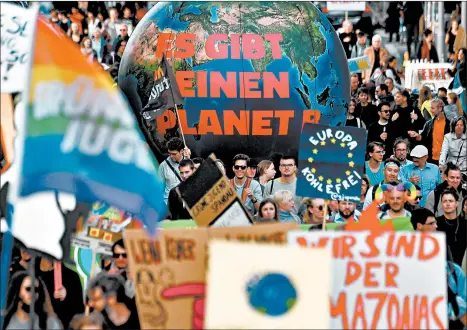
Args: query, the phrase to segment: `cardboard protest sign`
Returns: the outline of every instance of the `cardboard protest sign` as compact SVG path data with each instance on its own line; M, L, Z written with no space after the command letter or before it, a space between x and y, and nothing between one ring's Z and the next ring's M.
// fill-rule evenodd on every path
M314 124L305 124L300 139L300 144L297 177L297 195L330 200L341 200L345 198L352 201L359 201L361 184L364 167L367 130L351 127L332 127Z
M207 276L207 296L205 329L282 329L286 328L295 329L303 328L308 329L326 329L329 325L329 305L331 256L329 249L299 249L292 247L219 241L214 239L209 244L210 265Z
M252 222L247 210L243 205L235 190L214 161L215 157L211 154L200 166L194 174L176 188L180 198L184 200L189 209L190 214L199 227L214 226L219 226L246 225Z
M330 247L333 254L332 272L331 321L330 327L334 329L447 329L446 272L445 268L446 260L445 236L440 233L423 233L417 232L409 233L397 232L375 235L368 232L310 232L297 231L288 233L288 244L305 247Z
M161 231L157 240L151 240L144 230L125 230L124 234L125 246L128 252L130 269L132 273L136 289L136 300L141 329L199 329L203 328L206 253L207 233L205 229L189 230L180 230L174 229L169 231Z
M331 12L332 11L365 11L366 3L366 1L327 1L327 10Z
M285 244L287 241L287 235L288 231L300 229L298 223L273 223L271 224L256 224L250 227L238 227L216 228L208 228L208 235L209 239L219 239L234 240L242 242L270 243L279 244Z
M74 235L72 244L77 247L92 249L97 253L101 253L111 255L111 245L122 237L123 229L135 229L142 228L143 224L139 220L135 219L131 213L123 211L102 201L93 203L92 208L88 216L84 219L82 218L78 221L76 234Z
M14 93L23 91L26 84L27 70L29 67L31 53L30 49L33 42L33 23L36 18L37 11L33 9L29 9L13 4L4 2L0 3L1 19L1 65L1 89L2 93Z

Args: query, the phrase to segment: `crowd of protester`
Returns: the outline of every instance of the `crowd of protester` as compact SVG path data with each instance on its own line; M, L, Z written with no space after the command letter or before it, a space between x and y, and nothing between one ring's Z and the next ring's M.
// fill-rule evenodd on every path
M296 195L297 169L297 155L292 153L261 160L247 153L235 155L232 160L232 169L227 169L221 159L215 160L220 169L228 176L239 197L255 222L294 222L320 228L325 223L342 223L359 220L363 211L375 200L378 187L384 184L391 186L386 199L379 201L379 220L408 216L415 230L445 232L450 258L447 266L449 290L456 292L454 300L449 300L449 314L451 319L465 311L466 295L459 291L459 278L465 284L465 276L460 266L465 261L467 212L467 172L466 109L462 108L457 94L448 91L451 86L433 91L426 86L415 92L403 88L404 68L399 66L397 57L385 49L380 35L353 30L353 25L345 21L339 35L348 58L369 56L370 70L350 75L351 95L345 125L368 129L365 170L359 203L350 200L326 201L322 199ZM34 329L139 329L133 280L128 267L128 254L122 239L113 244L111 257L102 256L100 268L88 283L84 293L78 273L62 264L63 287L57 291L54 286L53 261L45 257L32 257L28 250L18 244L11 267L4 329L26 329L30 323L30 304L35 293L35 310ZM131 33L147 11L147 4L138 2L107 6L100 2L80 2L68 9L50 9L50 21L58 25L81 49L82 55L101 64L116 78L122 55ZM397 41L405 37L408 58L436 62L439 57L433 42L433 33L428 27L422 34L418 24L424 11L419 2L392 2L389 7L386 27L391 39L395 33ZM193 174L204 160L192 157L181 138L175 137L167 142L168 156L159 166L159 175L165 185L164 199L168 206L167 222L191 218L188 210L174 189ZM465 89L465 33L456 11L448 25L445 41L452 66L450 73ZM406 199L404 182L410 182L416 187L416 198ZM36 277L34 284L27 271L34 258Z

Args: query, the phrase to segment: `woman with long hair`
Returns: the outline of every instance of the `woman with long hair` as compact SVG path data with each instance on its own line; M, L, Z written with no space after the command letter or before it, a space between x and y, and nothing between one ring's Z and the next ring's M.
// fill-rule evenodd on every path
M463 175L467 175L467 161L466 156L467 152L466 119L462 116L457 116L451 120L450 127L450 133L446 134L443 141L440 157L439 164L441 166L451 162L456 165L460 168Z
M357 204L356 202L356 210L360 211L360 213L363 209L363 206L365 201L366 195L369 189L370 185L368 177L364 176L363 176L362 180L361 193L360 200Z
M80 31L79 27L77 23L72 23L67 33L67 34L72 40L74 42L77 44L80 44L82 40L83 36L83 35Z
M26 271L20 271L13 276L10 282L7 294L4 323L3 329L7 330L20 329L30 329L30 305L32 301L32 279ZM35 284L35 294L36 298L34 306L34 312L35 316L34 325L34 329L62 329L62 326L52 307L50 297L44 284L41 279L36 278Z
M361 128L366 128L365 124L364 123L355 112L357 102L355 98L351 98L348 109L347 110L347 117L344 126L349 126Z
M448 57L450 58L455 54L457 50L461 48L466 47L466 40L465 42L466 35L464 29L459 25L459 21L458 17L453 17L450 21L448 30L445 37L445 44L448 45Z
M444 111L446 118L450 121L454 118L463 114L463 111L461 107L460 100L457 94L452 92L447 94L447 98L448 104L444 107Z
M261 184L263 191L265 186L270 180L274 179L276 173L275 169L274 164L271 160L262 160L262 161L258 163L259 175L259 183Z
M270 198L266 198L260 203L257 216L257 222L277 222L279 221L279 217L278 208L275 202Z
M425 121L431 120L433 117L433 115L431 111L431 101L433 98L430 88L426 86L423 86L420 90L419 98L418 103L418 107L420 111L423 115Z
M84 37L81 43L81 53L86 57L89 62L92 62L95 58L97 61L97 55L96 51L92 48L92 43L91 38L87 37Z

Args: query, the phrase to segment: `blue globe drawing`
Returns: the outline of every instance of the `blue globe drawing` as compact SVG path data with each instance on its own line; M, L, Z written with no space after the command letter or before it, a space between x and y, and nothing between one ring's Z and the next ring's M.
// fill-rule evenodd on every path
M194 156L206 157L213 152L228 165L230 159L237 153L245 153L260 158L269 156L273 152L283 153L297 148L306 110L316 110L321 113L320 124L335 126L343 125L350 96L350 88L348 63L340 40L326 17L310 2L159 2L146 14L133 33L127 45L120 65L118 83L130 101L136 116L147 104L162 55L157 57L159 36L163 33L169 33L174 38L187 33L196 36L190 42L194 44L195 54L187 58L167 58L175 73L181 71L206 72L208 82L199 84L194 80L194 96L185 98L183 108L186 113L186 130L196 130L189 133L185 132L186 141ZM261 73L257 86L257 91L263 91L269 82L263 73L273 73L278 80L281 73L286 73L288 78L288 97L280 97L275 90L272 98L262 93L260 97L242 97L238 82L236 97L227 97L222 90L219 97L202 97L200 90L207 86L208 90L216 83L212 77L213 72L219 73L226 79L228 73L253 72ZM145 134L161 153L166 151L165 144L171 137L180 135L180 122L176 118L172 129L161 130L156 122ZM228 40L216 41L215 48L225 44L229 52L227 58L210 58L206 50L206 42L216 34L228 35ZM265 54L256 58L248 58L244 44L248 34L262 36ZM216 126L218 121L223 134L201 131L202 121L199 114L204 110L215 111L215 116L209 118L209 124ZM248 132L239 132L237 125L231 130L227 129L231 120L226 111L230 111L248 127ZM279 57L273 51L273 43L265 40L272 34L281 36ZM266 115L266 122L260 123L255 115L260 111L272 111ZM241 35L241 49L235 48L234 35ZM291 111L292 117L278 118L286 111ZM263 125L266 129L254 131L253 125ZM134 82L134 87L122 86L130 80ZM169 48L178 48L174 42L165 44ZM246 109L248 118L240 116Z
M297 300L297 292L291 280L285 275L278 273L268 273L270 274L261 275L253 277L247 284L247 288L246 289L250 305L260 313L275 317L283 315L289 312L295 304Z

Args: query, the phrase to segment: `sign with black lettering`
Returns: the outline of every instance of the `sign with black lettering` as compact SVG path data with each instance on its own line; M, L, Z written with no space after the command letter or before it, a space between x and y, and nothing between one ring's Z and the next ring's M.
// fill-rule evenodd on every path
M31 48L33 41L33 28L36 11L32 9L27 9L20 6L3 2L0 4L1 20L0 18L1 36L1 87L2 93L9 93L22 92L26 82L26 72L30 60Z
M186 230L182 229L176 229L161 232L156 240L151 240L144 230L129 229L124 231L123 235L128 253L130 270L133 276L136 292L136 301L140 323L142 329L201 329L204 317L205 270L206 266L206 250L208 235L205 229Z
M244 226L253 222L250 218L248 212L243 205L236 191L217 166L214 155L210 155L201 165L193 175L177 187L177 192L189 208L189 212L199 227L214 226Z

